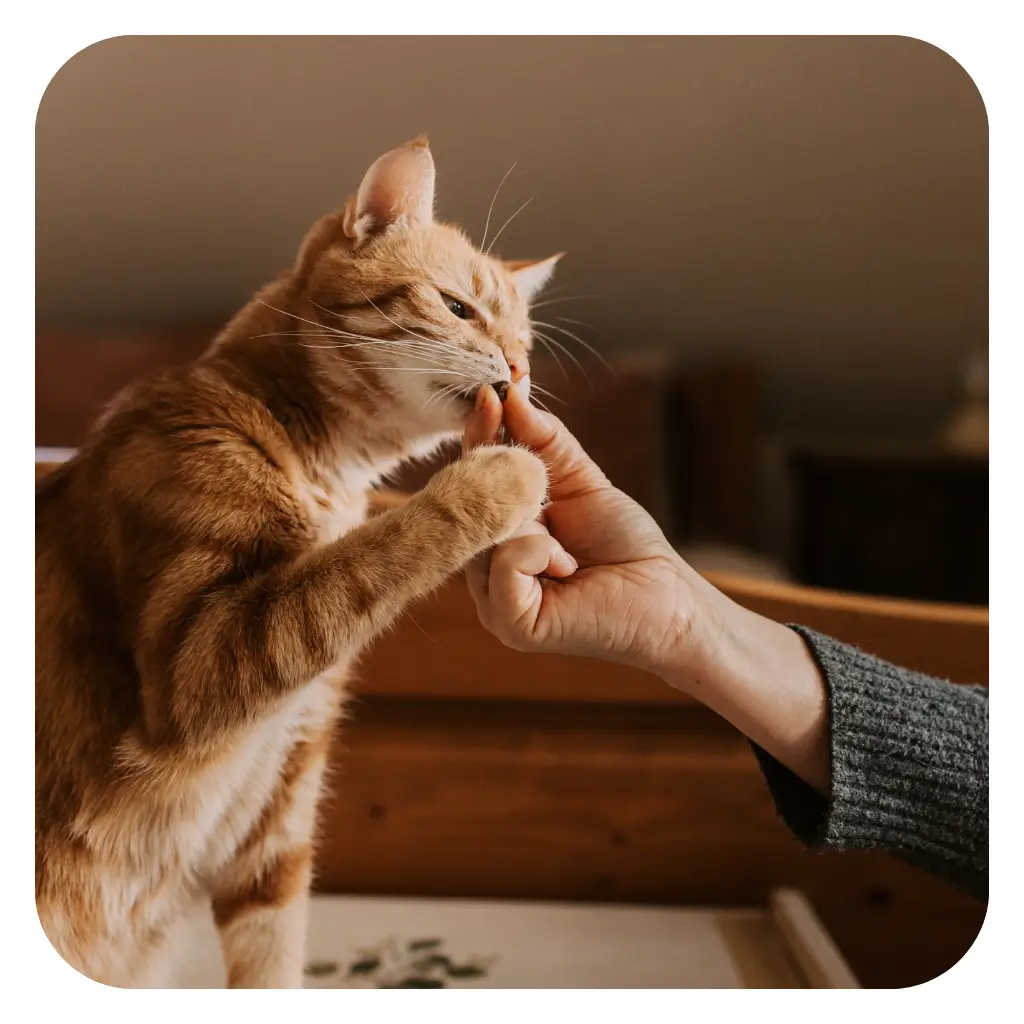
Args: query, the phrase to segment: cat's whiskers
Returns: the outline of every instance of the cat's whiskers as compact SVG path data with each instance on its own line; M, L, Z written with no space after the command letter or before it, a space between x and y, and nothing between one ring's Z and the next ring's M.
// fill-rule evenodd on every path
M334 333L341 333L330 327L319 322L301 316L288 310L281 309L272 305L261 299L257 298L255 301L269 309L282 315L288 316L300 321L321 329Z
M364 297L377 313L408 337L386 338L374 337L333 327L273 306L262 300L257 300L269 309L315 327L316 331L292 331L268 332L252 337L324 338L325 344L319 345L298 341L300 347L322 350L358 349L375 347L393 351L404 351L408 356L425 358L429 355L444 357L442 366L397 366L389 364L369 365L360 362L349 364L358 370L381 372L386 371L459 377L470 384L456 382L436 391L428 397L421 407L421 413L433 402L459 392L470 394L474 388L492 382L494 368L492 360L481 354L471 352L419 334L394 320L363 292ZM459 362L478 372L470 373L452 367L453 357L456 353ZM339 315L314 302L314 306L332 315ZM564 348L554 339L547 338L549 342ZM563 400L540 389L559 402ZM576 361L574 356L565 349L568 355Z
M406 339L395 339L383 337L369 337L353 334L339 334L339 332L315 331L291 331L289 332L274 332L252 336L249 340L268 337L282 337L293 338L298 337L321 338L327 339L339 337L352 340L340 341L329 347L342 348L369 348L373 347L386 348L399 348L405 351L424 350L434 351L434 348L416 343L411 343ZM439 351L448 351L448 346L439 345L435 348Z
M311 325L331 336L346 338L373 343L392 341L398 344L394 339L381 339L342 330L306 318L287 310L283 310L271 305L263 300L257 300L263 305L274 311ZM416 335L382 314L387 319L399 329L411 334L423 345L428 346L435 351L445 351L447 347L443 343ZM379 308L368 299L375 308L380 312ZM403 339L402 343L409 345Z
M536 337L551 345L555 346L571 359L580 371L589 382L590 378L582 364L572 351L563 343L540 330L534 325L533 333Z
M506 221L498 231L490 244L484 252L485 256L489 255L491 250L506 227L532 202L534 197L529 197L531 198L525 201Z
M386 341L394 345L406 347L410 350L425 350L436 351L448 356L453 351L458 351L463 357L483 363L488 361L483 356L461 349L455 349L446 341L430 338L420 335L401 325L385 314L367 297L372 307L399 330L411 336L412 340L405 338L383 339L334 328L327 328L334 333L351 338L365 341L370 344L381 341ZM331 315L340 317L340 314L313 303Z
M449 369L426 367L411 367L395 366L390 364L370 365L360 363L350 366L355 371L389 371L411 373L425 375L442 375L457 376L469 380L476 380L472 375Z
M561 302L594 299L606 299L610 296L602 294L582 294L578 295L560 296L552 298L546 298L531 304L531 310L540 308L549 305Z
M475 375L449 368L433 367L406 367L387 364L373 365L358 363L357 368L362 370L403 372L407 373L455 376L472 381L475 386L491 383L490 379L478 379ZM391 347L401 349L417 345L405 339L376 338L354 334L350 336L361 340L316 345L299 342L305 348L326 350L352 348ZM251 337L307 337L328 339L338 335L338 331L294 331L290 332L269 332ZM537 392L564 405L566 400L532 380L530 393ZM562 372L568 377L567 372L546 337L539 338L548 348ZM447 391L454 393L462 385L455 384L441 392L430 396L421 409ZM477 360L483 365L490 366L490 361L473 353L458 350L461 354ZM547 407L538 399L537 404L548 411ZM451 352L448 347L444 346L445 352Z
M598 328L588 322L564 316L555 316L554 319L564 322L570 323L588 328L602 334L605 334Z
M532 397L535 391L547 397L564 405L568 405L568 402L560 396L536 383L531 380L530 392Z
M364 297L377 312L399 330L409 335L411 339L387 339L397 347L406 347L411 355L426 352L438 353L443 357L444 364L451 366L453 355L457 353L457 362L468 363L482 369L492 369L493 365L492 360L485 356L462 348L455 348L449 344L435 339L428 338L400 324L382 310L363 292ZM364 339L369 343L377 340L364 335L348 334L351 338Z
M568 380L568 372L558 356L557 352L546 336L543 336L540 332L534 331L534 336L543 344L545 348L554 359L558 368Z
M543 321L537 321L531 320L531 324L551 329L559 332L571 338L581 345L590 352L604 364L608 369L612 369L610 365L600 352L584 340L577 334L565 328L558 325Z
M495 203L501 188L506 180L515 168L517 164L516 160L505 174L499 183L492 198L488 211L482 239L480 245L482 251L486 245L486 240L489 228L489 224Z
M432 344L439 344L433 339L426 338L403 326L389 316L367 296L365 292L362 293L371 306L385 319L400 330L408 334L415 339Z
M431 403L444 397L463 392L467 394L471 392L472 388L467 388L465 385L451 384L435 392L427 398L420 408L420 413L424 412Z
M451 346L442 341L427 339L412 340L405 338L391 338L370 336L333 328L329 328L325 331L318 332L286 332L292 336L321 336L338 337L362 343L367 346L384 346L388 345L404 349L413 352L435 352L447 354L452 351Z
M452 347L440 342L434 343L413 340L372 337L330 328L325 330L313 331L270 332L252 337L324 338L327 343L320 345L298 342L304 348L324 350L374 348L401 352L414 357L418 356L428 362L428 356L442 356L442 366L401 367L386 364L372 367L360 363L359 369L388 370L456 375L470 380L476 377L452 367ZM489 361L460 349L458 354L472 363L476 361L480 368L491 365ZM355 339L351 340L329 341L334 338Z
M399 324L380 309L363 291L362 293L365 299L373 308L377 312L400 330L422 343L444 349L448 348L447 342L438 339L430 338L417 334L410 329ZM342 315L311 300L313 305L330 315L340 319ZM328 326L328 329L354 337L364 338L373 341L373 337L355 334L349 331L342 332L340 328L332 328Z

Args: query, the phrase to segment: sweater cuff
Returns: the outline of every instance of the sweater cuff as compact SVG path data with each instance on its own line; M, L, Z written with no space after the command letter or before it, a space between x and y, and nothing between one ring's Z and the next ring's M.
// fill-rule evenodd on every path
M905 670L801 626L790 625L806 642L827 684L829 709L830 785L827 800L757 745L754 750L781 818L798 839L811 848L845 850L884 848L914 863L927 864L956 880L986 874L988 849L988 700L984 688L956 685Z

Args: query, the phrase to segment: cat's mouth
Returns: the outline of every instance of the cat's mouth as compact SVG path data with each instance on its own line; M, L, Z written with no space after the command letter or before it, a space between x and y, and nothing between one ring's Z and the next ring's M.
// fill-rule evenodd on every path
M483 385L476 385L463 389L453 389L450 384L434 380L433 385L438 393L445 392L451 399L463 401L472 405L475 403L480 390ZM496 392L500 401L504 402L511 382L504 380L496 380L489 384Z

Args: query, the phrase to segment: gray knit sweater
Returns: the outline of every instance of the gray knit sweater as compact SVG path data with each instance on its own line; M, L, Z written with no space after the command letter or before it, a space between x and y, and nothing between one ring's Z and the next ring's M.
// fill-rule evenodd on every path
M780 816L793 833L810 848L839 850L882 849L949 881L978 898L988 898L988 695L985 687L958 685L902 669L804 627L792 626L806 641L824 676L829 694L831 773L830 791L827 800L760 748L754 747Z

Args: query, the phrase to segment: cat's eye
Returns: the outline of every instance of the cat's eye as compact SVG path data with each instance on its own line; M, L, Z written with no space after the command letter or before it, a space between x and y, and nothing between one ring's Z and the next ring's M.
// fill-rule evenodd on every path
M461 301L449 295L442 295L442 299L449 310L457 317L464 320L471 318L472 314L471 310Z

